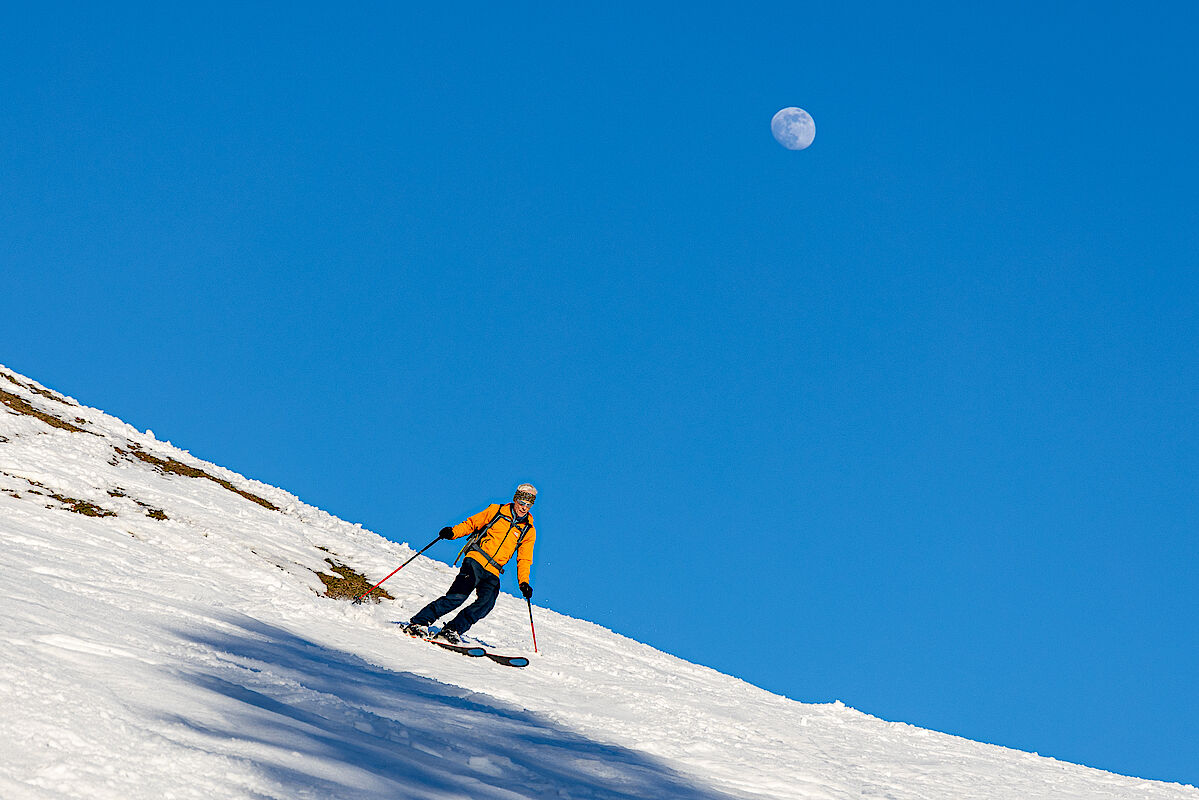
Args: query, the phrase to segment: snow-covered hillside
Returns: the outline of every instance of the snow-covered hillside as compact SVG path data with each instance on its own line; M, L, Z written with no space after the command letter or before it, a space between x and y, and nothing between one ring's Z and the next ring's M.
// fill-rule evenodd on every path
M287 492L243 478L0 367L0 640L5 655L0 687L0 798L330 798L686 798L886 798L898 800L1169 798L1199 800L1199 789L1132 779L872 718L841 705L808 705L780 697L576 619L537 608L538 655L533 654L525 602L507 595L472 633L499 651L529 654L533 663L523 671L450 653L402 635L396 626L449 583L450 568L422 557L385 585L396 600L358 606L325 597L325 576L342 564L379 580L413 552L305 504Z

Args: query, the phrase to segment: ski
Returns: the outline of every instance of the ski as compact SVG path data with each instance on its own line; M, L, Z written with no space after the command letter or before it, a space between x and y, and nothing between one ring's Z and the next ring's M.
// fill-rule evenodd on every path
M456 645L432 638L424 640L446 649L471 657L485 657L496 663L511 667L520 668L528 666L530 662L528 658L519 656L508 656L490 652L477 645Z
M495 662L507 666L521 668L528 666L530 662L528 658L517 656L506 656L489 652L485 652L486 657Z
M404 630L405 634L412 638L430 643L451 651L456 652L471 657L484 657L486 653L485 649L479 646L457 645L428 636L419 636L411 634Z
M456 645L446 642L434 639L424 639L427 641L445 649L471 657L483 657L488 655L482 647L462 645Z
M480 645L457 645L432 637L415 636L407 633L411 638L422 640L454 652L470 657L480 658L485 657L496 663L516 668L522 668L528 666L530 662L528 658L520 656L508 656L490 652Z

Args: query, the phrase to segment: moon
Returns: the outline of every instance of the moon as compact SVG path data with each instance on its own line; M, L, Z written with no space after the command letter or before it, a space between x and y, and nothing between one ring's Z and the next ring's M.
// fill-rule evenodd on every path
M790 150L803 150L811 145L815 136L815 124L813 118L803 109L796 107L788 107L780 110L773 116L771 123L771 130L774 137L782 146Z

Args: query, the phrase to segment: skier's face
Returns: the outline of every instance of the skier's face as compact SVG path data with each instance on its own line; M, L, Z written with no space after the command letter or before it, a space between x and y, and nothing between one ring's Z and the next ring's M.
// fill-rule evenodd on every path
M522 500L514 500L513 505L517 515L519 516L523 516L527 515L531 507L532 503Z

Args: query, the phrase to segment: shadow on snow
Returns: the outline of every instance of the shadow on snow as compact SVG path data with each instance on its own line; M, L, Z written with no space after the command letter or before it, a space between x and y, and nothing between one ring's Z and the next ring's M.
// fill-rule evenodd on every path
M219 697L170 716L184 743L241 761L249 758L283 797L411 799L492 798L613 799L729 800L729 795L699 786L657 759L629 749L595 742L528 711L476 693L419 676L375 666L350 653L329 649L278 628L244 617L225 620L233 630L207 633L180 632L183 637L212 650L211 666L180 673L179 678Z

